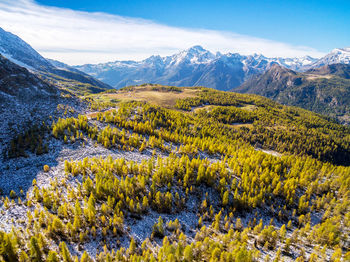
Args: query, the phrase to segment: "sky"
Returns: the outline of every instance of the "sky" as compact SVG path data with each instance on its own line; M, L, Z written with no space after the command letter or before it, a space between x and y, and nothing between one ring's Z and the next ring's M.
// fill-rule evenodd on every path
M320 58L334 48L350 46L350 1L298 0L291 1L283 0L248 0L242 1L214 0L175 0L131 0L102 0L0 0L0 27L19 36L45 57L52 58L70 64L99 63L118 60L141 60L153 55L170 55L195 45L200 45L213 52L250 54L259 53L269 57L299 57L307 55Z

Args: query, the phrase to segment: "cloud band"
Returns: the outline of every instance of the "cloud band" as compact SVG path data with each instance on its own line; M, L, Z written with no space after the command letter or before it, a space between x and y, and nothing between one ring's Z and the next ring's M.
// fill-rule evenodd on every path
M200 45L212 51L229 52L236 52L242 54L260 53L270 57L297 57L307 55L319 57L324 54L309 47L291 45L284 43L227 32L188 28L181 28L168 26L141 19L124 17L110 14L75 11L68 9L43 6L31 0L0 0L0 27L17 35L27 42L45 57L56 59L69 64L95 63L119 60L140 60L152 55L170 55L177 51L188 48L194 45Z

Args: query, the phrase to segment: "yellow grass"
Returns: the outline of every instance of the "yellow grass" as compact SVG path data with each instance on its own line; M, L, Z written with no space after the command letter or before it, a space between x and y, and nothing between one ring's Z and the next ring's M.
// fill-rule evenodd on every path
M99 113L101 112L97 111L96 112L92 112L85 115L89 118L95 118L98 114ZM102 112L109 112L117 109L118 108L114 108L110 109Z
M252 123L237 123L233 124L227 124L227 126L231 127L229 128L237 129L242 127L251 128L253 126Z
M310 74L308 75L307 76L307 80L312 80L325 78L323 79L329 79L333 77L332 75L314 75Z
M207 110L205 111L210 112L213 108L218 107L220 106L212 105L207 105L205 106L201 106L193 108L192 111L196 113L201 110Z
M242 109L249 111L252 111L258 108L256 105L247 105L239 108Z
M185 88L181 89L181 92L171 91L155 91L150 87L144 87L142 88L135 88L131 91L125 90L120 90L115 93L105 94L99 95L101 96L95 97L99 100L104 101L116 100L125 102L130 101L146 101L153 104L168 108L174 108L177 99L181 99L193 97L196 97L200 90L196 89Z

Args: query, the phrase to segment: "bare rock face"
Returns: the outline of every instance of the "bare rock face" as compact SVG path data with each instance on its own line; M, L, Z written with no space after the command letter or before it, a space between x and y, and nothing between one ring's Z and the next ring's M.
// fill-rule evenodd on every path
M53 69L54 67L47 61L37 52L28 44L17 36L0 28L0 53L7 58L12 61L16 63L29 68L37 70L44 70Z

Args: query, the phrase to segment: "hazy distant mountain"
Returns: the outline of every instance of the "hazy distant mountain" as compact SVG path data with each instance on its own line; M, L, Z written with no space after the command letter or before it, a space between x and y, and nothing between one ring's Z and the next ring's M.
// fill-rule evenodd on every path
M204 86L222 90L228 90L238 86L248 79L252 76L263 72L273 64L277 63L292 69L299 70L305 66L315 62L317 60L311 57L295 58L268 58L258 54L246 56L235 53L222 54L220 53L214 54L204 49L200 46L195 46L171 56L162 57L158 56L153 56L140 62L132 61L118 61L95 65L91 64L76 66L75 68L93 76L102 81L111 85L116 88L120 88L125 86L151 82L166 85L189 86Z
M303 73L293 71L276 64L262 74L254 77L244 83L239 87L231 91L246 93L252 93L264 96L272 99L283 104L297 106L334 117L337 117L341 122L350 123L350 65L344 64L336 64L326 65L319 68L309 70Z
M91 76L68 65L58 61L50 59L46 59L51 65L55 67L54 70L49 71L48 73L52 73L65 78L77 81L81 83L83 83L93 86L89 89L93 91L93 93L102 91L113 88L109 85L99 80L98 80Z
M68 79L95 86L99 88L106 89L112 88L109 85L97 80L90 76L80 71L62 63L52 60L48 60L43 57L37 52L27 43L17 36L0 28L0 53L5 57L14 63L20 66L24 67L33 72L39 73L43 73L52 74Z

